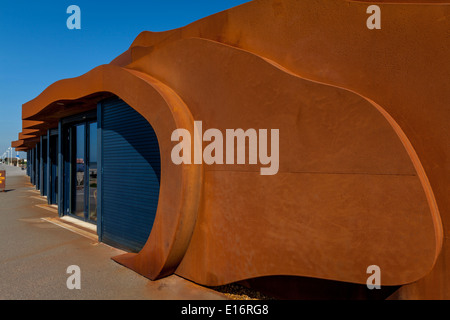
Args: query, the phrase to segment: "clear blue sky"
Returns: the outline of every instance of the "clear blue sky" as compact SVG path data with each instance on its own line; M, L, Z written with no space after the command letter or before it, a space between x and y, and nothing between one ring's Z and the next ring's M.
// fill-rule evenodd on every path
M54 0L25 0L20 1L2 1L0 7L0 157L13 141L17 139L22 126L21 117L21 106L38 95L48 86L57 80L79 76L99 65L108 63L127 49L138 34L143 31L163 31L181 27L199 19L249 1L249 0L119 0L74 0L70 1ZM81 30L69 30L65 24L70 15L65 12L70 5L78 5L81 10Z

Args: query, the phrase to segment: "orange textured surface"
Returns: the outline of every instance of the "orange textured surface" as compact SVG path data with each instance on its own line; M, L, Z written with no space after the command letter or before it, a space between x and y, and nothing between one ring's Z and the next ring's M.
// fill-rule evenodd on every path
M99 67L81 77L57 82L23 107L24 129L47 129L64 116L94 108L97 101L109 93L116 94L143 115L155 129L161 149L162 165L161 194L155 225L142 252L114 258L119 262L152 279L174 272L201 284L218 285L250 278L274 275L295 275L364 284L367 278L366 268L374 263L382 268L382 285L405 285L394 296L398 298L450 298L447 265L450 258L446 241L450 212L450 138L448 131L450 93L448 82L450 74L450 6L436 1L432 4L372 2L382 9L382 29L370 31L366 26L368 3L351 1L256 0L198 21L183 28L160 33L142 32L128 50L108 65ZM176 128L192 129L194 120L202 120L204 128L280 129L280 170L276 176L261 176L256 165L175 166L170 159L170 134ZM26 139L13 145L30 147ZM57 105L62 101L71 108Z

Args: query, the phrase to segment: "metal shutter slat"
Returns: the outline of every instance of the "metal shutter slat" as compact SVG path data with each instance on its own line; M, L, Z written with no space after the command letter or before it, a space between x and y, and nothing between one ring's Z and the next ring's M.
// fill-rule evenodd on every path
M136 253L141 250L148 238L155 218L159 195L160 179L160 158L159 147L155 132L147 121L142 116L120 99L103 102L101 111L102 153L102 214L101 233L102 241L128 250Z

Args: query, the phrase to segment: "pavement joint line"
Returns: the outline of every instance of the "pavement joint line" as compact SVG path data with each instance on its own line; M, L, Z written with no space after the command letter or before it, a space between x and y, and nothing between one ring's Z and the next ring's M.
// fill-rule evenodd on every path
M37 193L41 194L40 193L40 191L33 188L31 188L24 191L30 192Z
M97 228L96 225L68 216L59 217L61 218L59 219L70 224L74 224L82 228L84 228L90 230L90 231L95 233L97 232Z
M67 220L71 219L76 220L75 218L72 218L64 216L66 217L58 218L53 218L49 217L45 218L39 218L42 220L53 224L73 232L83 236L87 238L96 242L96 244L102 245L110 248L114 250L119 252L118 255L127 253L127 251L114 247L102 242L98 241L98 238L96 234L95 235L91 232L85 231L76 227L71 223L69 222L65 222L63 218L68 218Z
M35 205L35 206L40 208L43 209L48 210L52 212L57 213L57 209L53 208L46 204L42 204L40 205Z
M45 221L61 227L65 229L73 232L94 241L98 242L98 240L97 236L94 236L91 232L85 231L65 222L59 218L55 218L48 217L44 218L40 218Z
M43 197L33 196L29 197L35 199L36 199L44 201L47 201L47 199Z

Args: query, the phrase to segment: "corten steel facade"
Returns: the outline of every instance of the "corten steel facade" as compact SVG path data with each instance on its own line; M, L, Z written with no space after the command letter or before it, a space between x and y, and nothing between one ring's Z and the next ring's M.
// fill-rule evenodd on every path
M376 265L381 268L381 286L393 288L391 299L450 298L448 229L450 216L450 137L448 129L450 93L448 80L450 76L450 6L444 0L426 4L415 1L372 2L323 0L313 1L283 0L257 0L197 21L182 28L161 33L142 32L128 50L107 65L100 66L77 78L58 81L33 100L23 105L23 129L13 147L33 154L37 143L64 118L96 109L99 102L113 95L117 96L146 119L154 130L159 144L161 172L157 212L148 240L142 250L112 259L153 280L175 273L203 285L214 286L243 280L279 276L292 276L319 282L324 292L336 285L367 284L367 266ZM261 176L256 165L175 165L171 159L171 133L180 127L193 133L194 120L202 120L204 128L217 128L223 132L229 128L253 128L280 129L280 166L277 175ZM368 4L377 4L381 9L382 29L370 31L366 26Z

